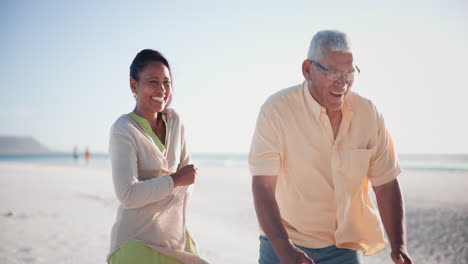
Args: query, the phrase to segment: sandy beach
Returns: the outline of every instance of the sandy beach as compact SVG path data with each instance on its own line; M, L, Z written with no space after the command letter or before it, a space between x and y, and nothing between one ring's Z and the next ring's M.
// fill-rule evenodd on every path
M0 263L10 264L23 263L105 263L105 257L108 252L110 230L114 220L118 203L113 192L110 169L108 166L97 166L82 164L44 164L0 162L0 184L2 188L0 195ZM247 168L229 167L201 167L190 205L188 219L189 226L197 242L201 255L211 263L236 264L258 263L258 231L250 187L250 178ZM399 177L404 192L407 206L408 240L409 251L415 262L429 264L436 263L459 264L468 263L468 192L468 172L456 171L406 171ZM391 263L388 249L370 257L363 257L363 264Z

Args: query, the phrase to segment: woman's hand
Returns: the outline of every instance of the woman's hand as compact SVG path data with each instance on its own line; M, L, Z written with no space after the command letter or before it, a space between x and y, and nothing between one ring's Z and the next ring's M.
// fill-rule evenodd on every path
M172 178L174 183L174 187L177 186L184 186L189 185L194 183L198 168L193 165L194 164L190 164L185 166L177 172L170 175Z

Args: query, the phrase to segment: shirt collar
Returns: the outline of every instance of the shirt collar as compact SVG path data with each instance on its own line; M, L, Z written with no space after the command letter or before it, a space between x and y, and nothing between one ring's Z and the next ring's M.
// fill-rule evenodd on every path
M144 118L138 115L134 112L133 111L128 114L135 122L136 122L141 126L148 130L148 127L151 131L151 127L149 122ZM167 113L163 112L161 112L163 121L167 125L166 121L167 123Z
M311 94L308 88L308 86L307 81L304 81L303 84L303 92L306 99L307 104L309 105L312 111L314 117L318 120L319 120L321 113L326 113L326 109L319 104Z
M164 153L166 149L165 145L162 142L154 132L151 127L150 123L144 118L138 115L132 111L128 115L132 120L136 122L141 129L151 138L156 146L160 151L162 153ZM162 118L164 122L166 125L166 140L167 138L168 130L166 120L166 114L162 112Z
M351 105L349 101L349 97L351 93L349 90L345 98L344 103L341 110L342 110L343 116L345 118L349 120L351 120L353 113Z

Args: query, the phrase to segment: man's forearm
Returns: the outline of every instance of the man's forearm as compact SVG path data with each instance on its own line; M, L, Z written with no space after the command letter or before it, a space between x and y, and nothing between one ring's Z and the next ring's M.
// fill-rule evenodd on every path
M398 181L396 180L381 186L375 187L374 188L376 195L379 210L382 221L392 248L392 249L401 248L406 248L406 224L404 204L401 190Z
M279 255L290 246L289 237L282 223L279 208L275 198L274 187L266 185L255 177L269 177L267 176L255 176L253 180L252 187L254 202L258 220L263 230L270 241L276 253Z

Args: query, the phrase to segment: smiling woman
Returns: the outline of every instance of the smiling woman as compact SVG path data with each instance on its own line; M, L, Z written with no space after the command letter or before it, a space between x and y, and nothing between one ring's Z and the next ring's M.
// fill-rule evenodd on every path
M116 221L111 234L111 250L108 256L108 262L112 264L141 263L165 263L169 264L190 263L207 263L199 257L193 238L186 226L185 212L191 186L194 182L197 169L191 162L191 158L186 147L184 128L177 113L172 109L168 109L172 96L171 72L169 64L162 54L153 50L146 49L137 54L130 67L130 87L137 104L132 112L117 119L111 129L109 151L111 159L113 180L115 192L120 202Z
M166 59L159 52L151 50L143 50L136 57L130 68L130 86L135 98L140 103L136 105L135 112L143 114L151 114L157 112L161 112L165 107L165 106L170 104L172 91L171 74L170 67Z

